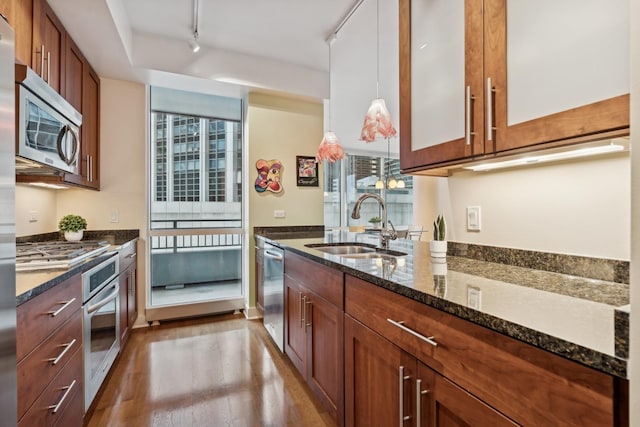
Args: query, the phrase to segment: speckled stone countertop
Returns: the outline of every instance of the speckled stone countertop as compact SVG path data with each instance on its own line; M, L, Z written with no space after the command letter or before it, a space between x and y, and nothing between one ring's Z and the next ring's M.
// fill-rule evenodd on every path
M129 242L139 238L139 230L98 230L98 231L84 231L84 240L105 240L111 245L108 251L87 260L67 269L47 269L16 272L16 305L18 306L43 293L55 286L74 276L88 270L103 261L117 254L120 247ZM15 240L18 242L41 242L61 239L60 233L56 232L32 236L20 237Z
M383 262L379 259L347 258L325 253L304 245L324 243L357 242L376 245L378 240L362 234L326 232L324 237L281 239L267 233L259 237L311 259L438 309L606 373L627 379L627 365L626 354L617 350L620 340L628 340L628 326L624 328L624 318L619 322L620 308L629 304L629 286L625 284L455 256L447 256L445 264L432 263L428 243L406 240L390 241L390 249L407 253L394 262ZM480 291L480 298L472 295Z

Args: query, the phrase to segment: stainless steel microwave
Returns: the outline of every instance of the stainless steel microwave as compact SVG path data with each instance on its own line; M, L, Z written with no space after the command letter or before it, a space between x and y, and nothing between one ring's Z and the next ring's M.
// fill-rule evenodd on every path
M16 156L35 162L46 167L75 174L79 174L80 127L82 123L82 117L80 113L31 69L23 65L17 64L16 69L17 135Z

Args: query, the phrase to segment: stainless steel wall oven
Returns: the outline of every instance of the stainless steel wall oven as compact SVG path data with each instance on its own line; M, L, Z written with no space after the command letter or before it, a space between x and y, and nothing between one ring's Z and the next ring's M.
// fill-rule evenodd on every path
M83 298L83 323L84 355L85 403L85 410L88 409L120 350L120 328L119 277L119 261L118 256L113 256L82 274Z

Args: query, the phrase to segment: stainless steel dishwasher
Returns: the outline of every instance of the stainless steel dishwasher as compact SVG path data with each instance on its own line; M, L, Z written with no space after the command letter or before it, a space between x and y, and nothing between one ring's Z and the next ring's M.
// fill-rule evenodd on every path
M263 255L264 263L264 325L278 347L282 352L284 347L284 252L281 248L265 242Z

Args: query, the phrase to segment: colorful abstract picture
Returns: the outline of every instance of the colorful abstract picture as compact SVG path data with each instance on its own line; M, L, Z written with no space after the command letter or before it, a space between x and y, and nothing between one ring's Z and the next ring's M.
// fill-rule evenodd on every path
M282 163L278 160L270 160L268 161L261 159L256 162L256 167L258 176L255 182L255 190L259 193L270 192L275 193L279 193L283 191L281 177L283 169Z
M318 167L315 157L301 156L296 156L297 170L297 186L308 186L317 187L319 186Z

